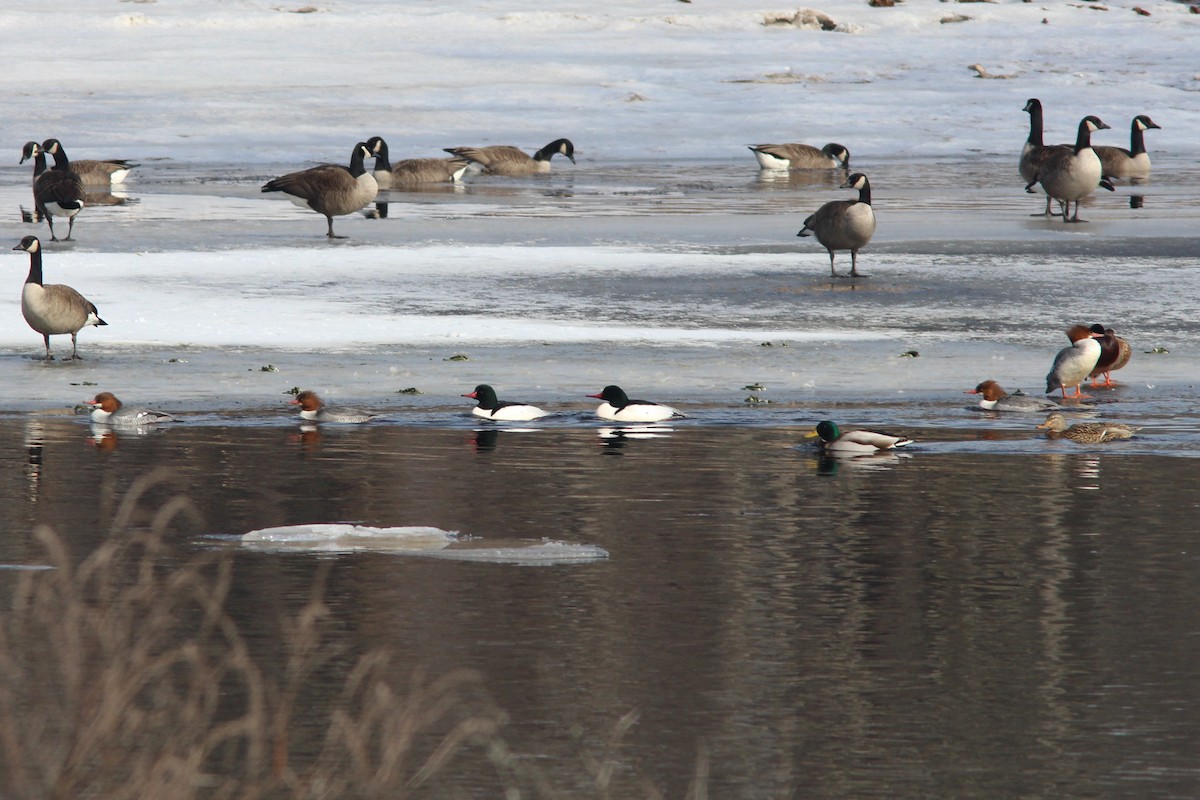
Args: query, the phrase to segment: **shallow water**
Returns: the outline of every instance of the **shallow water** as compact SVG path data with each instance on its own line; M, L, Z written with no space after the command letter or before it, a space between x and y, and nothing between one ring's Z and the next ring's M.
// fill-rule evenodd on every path
M147 496L136 525L175 490L198 505L204 523L180 523L165 563L201 548L238 546L210 537L281 525L342 521L377 526L431 526L474 538L482 546L555 540L604 548L608 559L562 566L467 563L392 552L341 554L237 550L230 610L259 648L278 648L274 610L302 605L318 565L332 563L328 594L336 623L334 642L352 654L385 642L397 648L396 671L476 668L509 717L505 737L568 794L580 779L579 748L600 747L613 722L632 709L640 716L621 744L632 770L681 797L701 752L708 752L712 796L1181 796L1200 786L1195 689L1200 670L1194 611L1200 584L1193 490L1200 464L1155 444L1174 432L1155 430L1132 442L1092 448L1037 439L1029 428L960 409L940 429L905 428L921 441L894 457L830 462L798 443L805 427L777 411L772 425L682 423L652 435L620 435L579 415L530 433L476 428L460 415L455 428L414 421L304 432L290 422L177 425L154 433L99 440L82 420L19 416L0 419L0 563L41 564L33 524L51 523L80 554L104 538L120 500L150 465L173 464L177 481ZM486 768L453 761L435 785L473 797L495 796ZM318 707L333 700L318 687L305 701Z

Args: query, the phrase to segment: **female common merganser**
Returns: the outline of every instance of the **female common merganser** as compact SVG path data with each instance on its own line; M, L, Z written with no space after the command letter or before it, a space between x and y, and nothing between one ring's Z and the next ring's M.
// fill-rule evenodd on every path
M472 414L485 419L501 421L528 421L537 419L548 415L546 411L531 405L514 402L502 402L497 399L496 393L491 385L482 384L477 386L473 392L461 396L477 400L478 404L472 409Z
M834 264L835 250L849 250L852 258L851 277L859 277L856 264L858 250L869 242L876 228L876 222L871 203L871 189L867 177L861 173L851 174L841 188L851 188L860 190L858 200L838 200L827 202L806 219L797 236L806 237L812 232L829 253L832 277L838 277Z
M748 146L755 156L761 169L820 169L849 168L849 153L845 147L836 143L829 143L819 149L808 144L796 143L786 144L763 144Z
M1093 114L1080 120L1075 145L1071 148L1055 149L1038 169L1034 179L1027 182L1026 191L1032 191L1033 184L1038 182L1050 197L1059 201L1064 222L1081 222L1078 216L1080 200L1098 189L1104 176L1100 160L1091 146L1091 132L1110 127ZM1068 217L1072 200L1075 204L1074 216ZM1112 188L1110 183L1105 188Z
M1047 430L1047 439L1068 439L1079 443L1092 444L1131 438L1140 428L1118 423L1106 423L1090 422L1078 423L1068 426L1062 414L1055 413L1048 416L1046 420L1036 427Z
M1083 325L1074 325L1066 332L1073 345L1059 351L1047 376L1047 393L1051 393L1057 388L1061 388L1063 399L1067 398L1067 387L1074 387L1073 398L1082 398L1081 384L1094 369L1100 357L1101 347L1097 339L1099 335Z
M1138 115L1131 121L1131 146L1129 150L1113 146L1095 146L1094 150L1101 161L1103 174L1110 177L1125 178L1144 178L1150 174L1151 166L1149 157L1145 147L1143 132L1148 129L1161 129L1159 125L1146 115Z
M622 389L614 385L608 385L598 394L587 396L605 401L596 408L596 414L603 419L624 422L655 422L675 418L682 418L687 415L669 406L644 400L631 400Z
M334 423L364 423L374 419L376 415L356 409L346 408L334 408L326 407L323 401L314 391L306 390L297 394L295 398L289 401L289 405L300 405L300 416L303 420L310 421Z
M456 147L442 148L457 158L465 159L481 168L485 174L514 176L546 173L550 172L551 160L554 155L562 154L575 164L573 144L570 140L563 138L551 142L531 156L514 146Z
M387 142L381 137L375 136L367 140L367 145L374 155L375 163L373 174L380 190L411 187L434 183L459 183L470 164L468 160L461 158L420 158L403 160L392 164L389 159Z
M909 445L913 440L904 437L866 430L841 431L834 422L827 420L819 423L814 430L805 434L805 438L820 437L823 449L828 452L850 455L871 454Z
M983 395L978 406L984 410L1002 412L1045 412L1049 410L1061 408L1059 404L1046 399L1021 394L1012 395L1007 392L994 380L987 380L964 393Z
M311 209L327 217L328 227L327 237L331 239L348 237L334 235L332 217L354 213L363 208L376 198L379 188L374 177L364 169L364 158L374 156L365 143L359 141L353 149L349 167L333 164L325 164L278 177L261 186L262 193L282 192L297 206Z
M119 399L109 392L102 392L84 403L94 407L90 414L92 422L113 427L140 427L164 422L177 421L175 417L163 412L138 408L125 408Z
M56 168L65 168L69 163L69 169L79 175L85 187L100 188L107 188L116 183L121 183L133 168L140 165L121 159L99 160L88 159L68 161L66 154L59 140L51 138L44 141L41 149L55 157Z
M1111 372L1121 368L1127 364L1131 357L1131 348L1127 341L1116 335L1112 328L1106 328L1099 324L1094 324L1089 329L1095 334L1100 334L1101 356L1089 376L1093 381L1093 385L1101 385L1107 387L1112 387L1116 385L1111 378ZM1101 375L1104 379L1102 384L1099 380Z
M25 236L14 249L26 251L30 256L30 270L23 288L21 302L22 313L30 327L43 335L46 351L44 360L53 360L50 348L50 335L61 334L70 334L73 348L71 359L76 360L80 359L77 353L77 332L87 325L102 326L108 324L99 317L97 307L70 286L55 284L43 285L42 253L39 239L33 236Z

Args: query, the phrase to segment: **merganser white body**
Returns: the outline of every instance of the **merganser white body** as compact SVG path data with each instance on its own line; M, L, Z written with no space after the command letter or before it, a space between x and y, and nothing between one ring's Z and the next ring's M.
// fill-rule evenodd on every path
M302 420L329 423L345 423L354 424L368 422L375 418L374 414L356 409L327 407L315 391L307 390L299 392L294 399L289 401L289 405L298 405L300 409L300 416Z
M178 421L171 415L163 412L140 408L127 408L111 392L101 392L92 399L84 402L94 407L89 416L93 423L119 428L136 428L165 422Z
M1046 393L1051 393L1057 389L1061 389L1063 398L1071 397L1076 398L1084 397L1080 388L1082 383L1095 368L1100 358L1102 350L1098 338L1101 334L1096 334L1084 325L1076 325L1067 330L1067 334L1071 341L1071 345L1059 351L1047 376ZM1067 394L1067 387L1075 387L1072 395Z
M624 422L656 422L676 418L683 418L687 415L669 406L644 400L631 400L619 386L608 385L598 394L587 396L605 401L596 408L596 414L602 419Z
M495 391L490 385L482 384L477 386L473 392L461 396L477 400L477 404L472 410L472 415L485 419L496 421L531 421L547 416L547 412L535 406L517 402L499 401Z

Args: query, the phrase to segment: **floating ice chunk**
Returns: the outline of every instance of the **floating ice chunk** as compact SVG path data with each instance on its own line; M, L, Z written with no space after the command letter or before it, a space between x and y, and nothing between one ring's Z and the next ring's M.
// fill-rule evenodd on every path
M536 566L548 566L608 560L609 554L605 549L595 545L577 544L548 540L539 543L529 542L516 542L500 544L482 544L477 542L464 546L457 545L434 551L424 551L413 554L443 559Z
M257 549L282 550L308 550L324 552L385 551L419 551L443 548L457 540L458 532L446 531L433 527L410 526L381 528L338 523L274 527L252 531L241 537L242 544Z

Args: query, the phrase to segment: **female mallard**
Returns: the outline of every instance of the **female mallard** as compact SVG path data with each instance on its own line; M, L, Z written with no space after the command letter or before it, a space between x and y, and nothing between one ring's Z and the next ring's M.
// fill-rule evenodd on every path
M1094 444L1131 438L1139 428L1123 424L1092 422L1078 423L1068 426L1064 417L1057 412L1049 415L1045 421L1036 427L1047 430L1047 439L1066 439L1083 444Z
M871 454L912 444L912 440L904 437L866 430L854 430L842 432L834 422L827 420L819 423L814 430L806 434L805 438L820 437L823 448L826 452L845 454Z

